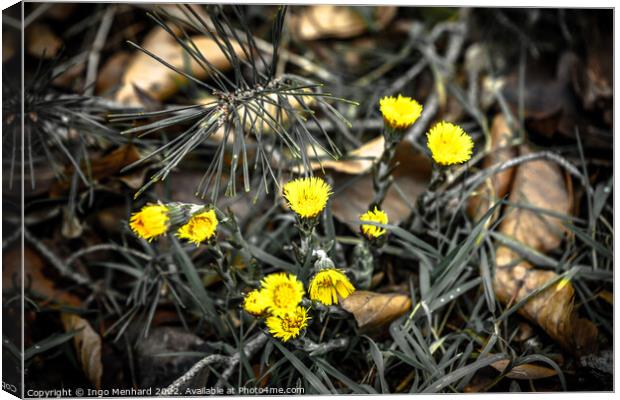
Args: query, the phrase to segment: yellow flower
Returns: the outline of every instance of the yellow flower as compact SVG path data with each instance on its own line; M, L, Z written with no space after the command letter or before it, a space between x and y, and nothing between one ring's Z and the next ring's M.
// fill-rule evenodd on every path
M331 187L323 179L316 177L310 177L308 178L299 178L289 182L284 186L283 191L284 196L287 201L290 208L301 217L306 218L313 218L320 214L325 207L331 194Z
M388 224L388 218L387 214L383 211L375 207L374 210L370 210L360 216L360 221L367 221L379 223L384 224ZM361 227L362 232L366 237L371 238L376 238L381 236L386 233L386 229L376 226L372 225L362 224Z
M401 130L408 129L420 116L422 112L422 107L418 102L411 98L398 95L398 97L383 97L380 101L380 110L383 116L385 124L389 127L396 130Z
M434 159L437 164L446 166L450 165L463 163L467 161L471 158L473 147L473 142L470 136L464 132L462 128L456 125L444 121L438 123L427 133L428 145Z
M299 281L295 275L282 273L275 273L267 276L262 280L262 287L266 298L269 303L268 307L270 311L275 313L295 309L302 300L304 293L303 283Z
M323 269L316 274L312 279L309 286L309 294L311 299L320 302L325 305L337 304L339 302L339 298L344 299L356 290L345 274L341 270L335 269Z
M245 298L243 304L245 311L254 316L260 316L264 314L267 310L269 306L269 301L264 291L256 289L248 293Z
M266 324L271 334L276 338L280 339L285 342L300 335L303 330L307 327L308 323L307 309L302 307L296 307L296 308L272 315L266 319Z
M217 217L214 210L211 210L199 213L192 216L187 223L179 228L176 235L180 238L187 239L198 245L202 242L209 239L214 236L218 223Z
M130 227L136 235L149 241L156 237L166 233L169 225L168 207L160 204L156 205L148 205L142 208L139 212L133 213L130 219Z

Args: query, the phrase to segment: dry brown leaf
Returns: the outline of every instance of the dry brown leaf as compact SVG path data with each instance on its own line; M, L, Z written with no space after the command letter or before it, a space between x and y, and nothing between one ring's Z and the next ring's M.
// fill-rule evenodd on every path
M128 105L140 106L141 102L134 89L134 85L151 97L158 100L163 100L176 92L180 85L186 83L186 78L177 73L141 51L137 51L130 63L122 80L122 86L116 95L116 100ZM166 32L163 28L157 27L149 33L142 44L143 47L180 70L186 70L183 48L177 43L173 36ZM230 67L230 63L215 41L206 36L195 36L191 38L198 49L212 65L220 70L226 70ZM188 56L191 75L199 79L205 78L207 73L192 57ZM245 57L238 43L233 41L233 49L239 57Z
M92 160L90 164L90 172L92 179L97 180L116 176L123 168L141 159L141 155L137 148L131 144L121 146L107 154L99 158ZM60 181L54 183L50 192L50 197L61 196L69 189L70 182L66 181ZM75 168L71 163L65 168L64 175L70 177L73 175ZM88 174L88 170L84 165L82 168L84 174Z
M393 175L395 183L389 190L381 208L388 214L390 224L397 224L409 216L418 196L426 190L431 174L431 162L427 157L415 151L411 144L407 142L401 142L397 148L395 159L399 164L394 171ZM351 178L350 174L338 173L332 174L335 187L344 188L334 195L332 202L332 214L341 221L350 225L354 230L358 229L355 223L363 213L367 211L374 195L373 186L372 169L360 177ZM398 192L395 186L396 184L404 194L404 198ZM356 179L353 183L346 185L352 179Z
M292 31L296 33L301 40L312 40L331 37L334 38L350 38L361 34L367 31L369 27L367 22L360 14L360 10L356 10L356 7L329 5L315 5L304 8L300 15L291 15L290 19ZM394 18L397 10L395 6L389 6L385 7L373 7L373 14L375 29L382 29Z
M523 365L514 366L505 376L512 379L526 380L533 379L531 380L547 378L558 375L554 369L533 364L521 364ZM500 372L503 372L510 362L509 360L501 360L491 364L491 366Z
M411 306L411 299L406 295L398 293L378 293L367 291L355 291L340 303L343 309L353 314L360 329L371 330L375 330L388 324L408 311Z
M614 303L613 294L612 292L605 290L603 290L597 295L609 304L613 306Z
M313 149L309 147L306 151L309 157L314 158L318 155L321 158L325 157L321 162L315 161L311 162L311 166L312 170L318 170L322 168L329 169L347 174L352 174L356 175L365 173L369 171L376 160L380 158L384 149L384 136L380 135L357 148L349 152L346 156L339 160L334 160L327 154L316 147L317 154L315 154ZM293 170L298 173L302 171L302 167L298 166Z
M517 170L509 199L513 203L526 205L570 216L571 206L571 200L565 174L560 169L556 163L545 160L537 160L521 164ZM505 212L505 217L500 227L502 233L538 251L546 252L558 247L566 232L561 219L524 208L509 207ZM531 152L524 146L520 152L524 155Z
M265 96L261 101L255 99L249 101L247 105L243 104L238 107L237 111L241 118L245 120L245 129L267 134L273 132L274 120L279 121L281 125L286 126L289 118L289 114L276 104L280 102L276 93ZM288 102L291 108L302 113L305 111L304 107L294 96L286 96ZM224 135L226 130L224 126L220 126L213 134L209 136L209 139L215 142L220 142L224 139ZM196 104L204 105L216 102L216 98L212 96L205 96L198 100ZM305 103L306 109L312 106L314 102L313 96L302 96L302 101ZM234 134L229 134L227 141L232 144L234 141ZM264 115L258 116L255 110L264 108ZM310 157L314 157L314 153L309 148L308 153ZM245 139L249 143L253 142L252 136ZM304 90L309 93L309 88Z
M47 299L42 305L52 302L58 302L62 304L74 307L80 307L82 302L80 298L74 295L66 289L57 288L53 280L49 277L43 274L43 270L46 266L46 261L34 250L29 245L25 245L23 254L24 260L24 277L27 289ZM22 255L19 246L13 248L3 252L2 284L4 290L11 288L14 282L21 282L21 265Z
M535 322L566 349L579 353L589 350L594 345L597 329L592 322L578 317L574 310L574 290L570 282L562 281L532 298L519 309L519 313ZM571 207L571 194L563 173L556 164L545 160L523 163L518 167L509 199L514 204L524 204L541 209L545 209L569 216ZM507 247L501 245L496 252L496 271L494 285L497 298L505 304L514 304L558 275L554 272L536 269L526 261L522 261L515 265L515 260L520 260L521 256ZM547 252L559 246L565 232L560 219L524 208L509 207L505 212L505 218L500 227L500 232L539 252ZM522 153L527 154L527 149L523 149Z
M485 183L478 187L475 194L469 199L468 208L468 213L475 221L481 217L492 207L496 200L502 198L509 190L514 176L515 168L511 168L493 175L486 179ZM491 131L491 152L485 158L483 162L483 168L488 168L498 163L505 162L517 156L517 149L514 147L507 147L511 141L513 135L503 114L497 114L493 120ZM493 221L498 217L496 212L489 222Z
M16 49L19 47L18 42L18 38L8 30L3 31L2 44L2 61L3 63L7 61L13 57L16 53Z
M74 337L74 345L84 372L92 384L99 390L101 386L101 380L103 372L103 367L101 358L102 342L101 337L97 334L86 320L74 314L61 313L61 320L66 331L78 331Z
M62 41L47 25L39 23L32 23L25 31L26 51L31 55L35 57L41 57L47 59L51 59L55 57L62 46Z
M99 94L104 94L119 85L124 74L131 59L132 54L127 51L119 51L110 57L99 71L97 75L96 88L96 92Z
M70 17L75 10L80 4L74 3L55 3L49 8L45 14L45 16L58 21L63 21Z

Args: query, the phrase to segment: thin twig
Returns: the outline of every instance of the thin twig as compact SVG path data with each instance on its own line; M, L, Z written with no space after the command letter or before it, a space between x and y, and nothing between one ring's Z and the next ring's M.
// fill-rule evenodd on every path
M166 388L163 392L170 395L178 394L180 389L186 385L199 373L206 367L213 364L226 364L227 366L217 383L215 387L222 387L232 374L240 361L242 353L238 352L230 356L218 355L210 355L202 359L195 364L185 373ZM264 345L268 337L265 333L260 332L247 342L243 349L244 356L250 358Z
M75 271L70 270L67 264L57 257L49 248L26 229L24 229L24 239L28 241L40 254L46 258L49 263L59 271L61 275L70 278L79 284L86 284L90 283L90 279Z
M268 338L268 335L263 332L260 332L253 338L246 343L243 350L244 356L249 359L260 349L262 349ZM240 361L241 357L241 353L237 353L229 358L229 364L225 371L222 374L220 378L216 384L216 387L222 387L226 381L230 378L236 367Z
M431 63L439 63L442 67L453 65L460 53L463 45L466 34L466 25L462 23L444 25L441 29L433 30L431 36L437 38L443 31L450 31L451 35L449 41L444 59L439 59L432 58ZM419 150L424 151L422 147L417 142L418 138L426 129L437 112L439 105L439 98L436 90L425 102L422 114L416 123L410 128L405 137L411 144ZM421 50L424 55L435 54L434 48L434 44L428 44ZM453 73L453 70L444 71L444 80L449 79Z
M230 357L217 354L213 354L203 358L191 367L187 372L177 379L164 390L163 393L169 395L173 395L180 394L179 389L185 386L186 384L206 367L213 364L229 363Z
M151 257L146 254L133 249L121 246L114 244L109 243L107 244L102 244L94 245L84 249L80 250L73 254L64 261L65 265L69 266L74 263L77 259L86 254L97 251L109 250L120 251L118 252L128 253L141 258L145 260L150 261Z
M583 186L590 189L589 192L593 190L587 186L587 178L573 165L565 158L555 153L548 151L527 154L504 162L497 163L490 167L480 171L466 179L464 182L456 187L444 192L435 192L441 196L441 201L436 201L432 209L443 206L449 199L461 192L467 187L472 188L477 187L480 182L491 176L507 169L512 168L523 163L544 159L556 162L565 169L572 175L579 179ZM431 195L425 202L425 207L430 207L432 202L438 199Z
M3 250L7 248L11 243L19 238L21 234L21 228L18 228L11 234L8 237L3 240L2 244L2 248Z
M321 343L316 343L308 339L304 341L304 351L308 352L312 356L321 356L328 353L336 350L340 350L346 348L350 342L348 337L342 337L344 338L333 339L327 342Z
M427 128L430 122L434 117L437 112L439 104L439 99L437 93L433 92L426 101L423 108L423 111L419 119L413 125L405 135L404 140L408 141L421 152L426 151L418 143L418 139Z
M84 93L89 96L94 94L94 85L96 81L101 51L105 44L106 39L110 31L116 10L115 6L109 6L106 10L102 18L101 23L95 37L91 51L89 54L87 72L84 87L86 88Z

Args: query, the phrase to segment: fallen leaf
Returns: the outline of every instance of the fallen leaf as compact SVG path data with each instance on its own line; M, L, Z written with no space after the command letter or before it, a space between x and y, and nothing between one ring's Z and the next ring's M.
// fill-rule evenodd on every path
M401 142L397 148L395 159L399 164L393 171L394 183L388 191L381 208L388 214L390 224L397 224L409 216L418 196L426 190L431 174L431 163L428 157L417 152L409 142ZM353 176L343 173L333 173L334 187L341 188L333 197L331 206L333 215L341 221L350 225L353 230L358 230L356 223L360 215L367 211L374 195L372 169L360 176ZM349 165L349 171L357 171ZM402 193L403 197L396 188L396 184Z
M74 337L74 344L83 370L89 380L97 389L101 389L101 380L103 372L103 367L101 357L102 342L101 337L97 334L86 320L74 314L61 313L61 320L66 331L78 331Z
M41 306L54 302L74 307L80 307L82 302L80 298L70 292L66 289L56 287L55 282L43 273L46 263L45 259L41 256L27 244L25 244L23 254L18 246L3 251L3 266L2 270L3 282L2 280L3 290L7 290L13 286L13 282L21 282L21 261L23 255L24 265L24 271L23 269L26 290L29 290L46 299L44 302L40 303Z
M533 297L518 310L520 314L535 322L564 347L569 350L578 353L587 352L595 343L597 328L592 322L578 317L574 310L574 290L570 281L561 281ZM569 215L571 207L571 197L565 176L557 164L544 160L522 163L517 170L509 199L512 203L521 204L562 214ZM527 296L550 280L557 278L557 274L552 271L535 269L529 262L521 261L522 257L513 250L503 245L496 250L496 270L494 285L497 298L505 304L514 304ZM556 217L529 209L513 207L507 207L504 218L499 230L503 234L538 252L547 252L556 248L560 245L565 232L562 221ZM527 154L528 150L524 147L520 153Z
M343 173L356 175L365 173L369 171L375 161L379 159L383 152L384 148L384 136L380 135L357 148L351 151L339 160L334 160L327 154L317 147L316 150L319 157L325 159L320 162L316 161L311 161L311 170L319 170L321 167ZM313 148L308 148L306 151L309 157L316 158ZM292 170L298 173L302 171L304 167L298 166Z
M242 104L236 109L241 119L245 121L245 125L246 130L268 134L273 132L274 121L278 121L280 125L286 127L289 120L289 114L283 110L284 108L296 110L301 115L309 108L313 105L315 101L312 96L301 96L304 106L294 96L284 96L288 102L287 105L277 94L273 93L266 96L248 101L248 105ZM215 142L220 142L224 139L224 135L226 130L224 126L220 126L208 139ZM217 102L216 98L212 96L204 96L195 103L202 105ZM234 141L234 134L229 134L227 141L232 144ZM249 136L245 138L247 144L253 143L253 138ZM310 157L315 156L310 146L308 153ZM255 111L260 109L265 110L259 114ZM310 89L302 89L306 92L310 92Z
M105 178L116 177L122 169L140 159L141 155L138 149L133 144L128 144L119 147L105 155L95 159L91 160L90 169L82 165L82 170L86 176L91 176L93 180L100 180ZM63 181L54 182L50 191L50 197L61 196L70 188L70 181L63 180ZM71 163L65 168L64 175L72 178L75 168ZM125 175L131 177L136 171L126 173Z
M514 367L505 376L512 379L526 380L533 379L531 380L547 378L558 375L557 374L556 370L551 368L541 366L534 364L522 364ZM491 364L491 366L500 372L503 372L509 364L510 360L501 360Z
M44 16L59 21L63 21L70 17L75 10L80 4L74 3L55 3L45 12Z
M130 62L122 81L122 86L116 95L116 100L128 105L141 106L139 98L134 89L134 85L148 96L158 100L163 100L176 92L181 85L185 84L187 79L169 68L142 51L137 51ZM150 31L141 46L180 70L185 71L189 69L191 75L199 79L207 78L208 72L204 69L190 56L184 50L176 41L173 36L168 33L161 26ZM206 36L193 36L191 38L196 47L209 62L217 69L224 71L230 68L230 63L215 41ZM245 57L238 42L232 41L234 51L241 58ZM189 60L189 65L184 64Z
M125 51L119 51L110 57L99 71L97 76L96 87L96 92L99 94L104 94L118 86L120 83L131 59L132 53Z
M373 330L380 328L388 324L408 311L411 306L411 299L406 295L398 293L379 293L358 290L354 292L345 299L340 302L343 309L353 314L360 329Z
M292 31L296 33L301 40L312 40L326 38L349 38L357 36L365 32L370 29L375 30L383 29L395 16L397 10L395 6L379 7L356 7L329 5L313 5L304 8L300 15L291 15L290 20ZM370 18L365 18L363 13L368 10Z
M26 49L29 54L35 57L39 57L47 59L51 59L55 57L62 46L63 45L61 40L47 25L39 23L32 23L24 32L25 35Z
M614 303L613 294L612 292L605 290L603 290L597 295L609 304L613 306Z
M473 196L469 199L468 208L468 213L475 221L481 217L494 205L497 200L502 198L509 190L514 176L515 168L511 168L495 174L486 179L484 183L480 185ZM514 147L506 147L510 144L513 135L503 114L497 114L493 120L491 131L491 139L490 152L485 158L483 162L483 169L489 168L496 164L508 161L517 155L517 149ZM497 212L489 219L489 223L493 223L501 209L497 208Z
M584 67L582 58L569 50L562 54L557 62L557 67L554 71L554 61L546 59L540 59L527 65L526 69L527 83L522 98L526 129L552 139L557 133L573 140L575 136L575 129L579 130L584 146L589 147L606 149L612 138L611 130L598 128L597 118L583 109L582 99L577 97L574 87L575 75L579 76ZM518 115L520 104L520 91L518 73L516 71L506 78L501 90L514 115ZM596 93L596 98L604 99L600 95Z
M5 30L3 33L2 42L2 62L4 63L10 59L16 54L16 50L19 46L17 42L18 42L18 38L9 30Z

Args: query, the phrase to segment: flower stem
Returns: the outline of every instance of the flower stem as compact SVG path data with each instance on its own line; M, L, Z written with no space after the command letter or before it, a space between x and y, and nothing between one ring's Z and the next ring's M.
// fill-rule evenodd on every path
M384 131L385 140L383 153L377 164L375 164L373 168L374 172L373 180L374 198L370 205L370 209L376 206L380 208L393 181L392 173L395 166L391 166L391 164L396 152L396 148L402 137L389 130Z

